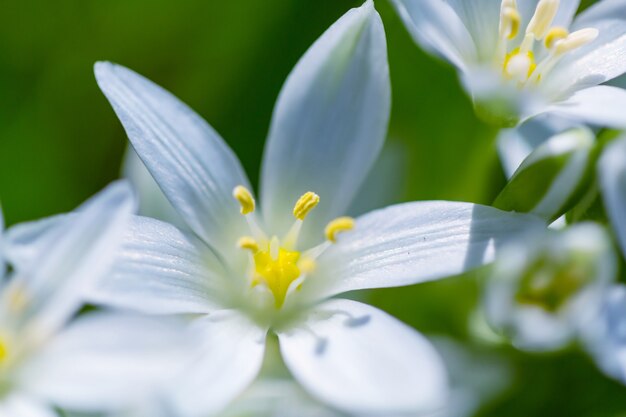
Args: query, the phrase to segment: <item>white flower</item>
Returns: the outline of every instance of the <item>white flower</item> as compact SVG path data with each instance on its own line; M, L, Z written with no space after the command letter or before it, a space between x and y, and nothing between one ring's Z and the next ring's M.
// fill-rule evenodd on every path
M15 417L39 417L54 416L53 405L95 404L105 381L85 379L74 381L82 345L95 334L110 335L113 328L94 318L79 319L77 323L66 328L67 323L82 305L86 290L109 269L126 225L135 206L129 186L117 183L81 207L69 222L47 221L15 226L3 236L1 250L13 269L2 283L0 293L0 415ZM68 388L75 382L73 388L82 387L80 393Z
M530 235L502 249L494 266L486 289L484 305L487 320L498 331L509 338L517 348L528 350L555 350L563 347L572 341L597 313L605 292L616 277L616 260L609 237L600 226L592 223L581 223L559 232L551 231Z
M600 85L626 72L626 0L605 0L599 2L575 17L580 0L393 0L394 5L414 39L425 48L456 66L466 87L473 98L477 112L488 121L503 126L513 126L527 119L543 113L550 113L594 124L619 127L625 127L626 91L616 87Z
M371 1L347 13L318 40L297 65L285 84L275 108L263 164L260 214L240 163L216 132L196 114L169 93L128 69L107 62L96 65L97 80L125 127L136 151L195 237L157 220L135 218L115 273L94 293L94 301L155 314L187 314L193 317L192 329L204 338L203 354L176 387L175 402L183 415L202 416L221 410L253 381L261 368L268 331L278 336L282 356L292 374L312 396L345 412L386 414L426 411L440 406L446 395L446 375L437 353L421 335L381 311L354 301L328 298L351 290L406 285L456 274L491 261L498 242L521 229L544 226L536 218L465 203L431 202L396 205L353 219L339 216L346 210L382 146L389 116L390 88L383 27Z

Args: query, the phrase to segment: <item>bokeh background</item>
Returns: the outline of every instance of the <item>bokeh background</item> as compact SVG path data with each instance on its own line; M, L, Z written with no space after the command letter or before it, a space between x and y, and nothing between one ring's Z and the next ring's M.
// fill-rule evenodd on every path
M94 81L92 66L96 60L110 60L133 68L176 94L208 120L238 154L254 184L258 177L260 158L274 102L287 74L311 43L349 8L360 5L360 1L344 0L122 0L90 1L0 0L0 198L8 225L72 209L119 175L126 139L123 130ZM386 0L375 2L386 26L393 91L393 106L388 141L401 163L387 165L388 176L406 174L396 201L435 199L458 200L489 204L505 182L493 148L496 131L476 120L469 99L463 94L452 68L418 50ZM448 335L508 364L512 381L511 386L483 407L478 415L498 417L560 416L575 417L626 417L626 388L603 377L576 347L554 355L525 355L505 346L486 346L467 331L479 295L481 272L408 288L370 292L370 301L429 335Z

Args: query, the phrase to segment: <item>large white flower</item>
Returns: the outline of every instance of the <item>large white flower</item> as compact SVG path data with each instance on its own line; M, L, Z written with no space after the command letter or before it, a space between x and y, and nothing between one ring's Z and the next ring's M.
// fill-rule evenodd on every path
M437 353L421 335L381 311L354 301L328 298L351 290L405 285L457 274L492 260L497 243L523 228L544 226L538 219L466 203L432 202L400 204L356 218L338 217L345 212L382 146L389 116L390 90L383 25L371 1L347 13L324 34L304 56L286 81L275 108L263 164L260 215L244 172L231 150L207 123L169 93L128 69L107 62L96 65L96 79L125 127L134 148L195 237L165 223L147 218L136 218L128 234L122 258L113 276L94 295L95 301L156 314L193 314L193 329L204 338L203 354L176 388L175 402L184 415L203 416L220 410L245 389L260 371L268 331L278 336L283 359L294 376L311 395L343 411L372 414L426 411L440 406L446 395L446 375Z
M531 117L544 113L550 113L594 124L625 127L626 91L617 87L600 85L626 72L626 0L602 0L575 17L580 0L393 0L394 4L412 36L420 45L453 64L461 74L463 82L473 98L477 112L487 120L502 126L512 126Z

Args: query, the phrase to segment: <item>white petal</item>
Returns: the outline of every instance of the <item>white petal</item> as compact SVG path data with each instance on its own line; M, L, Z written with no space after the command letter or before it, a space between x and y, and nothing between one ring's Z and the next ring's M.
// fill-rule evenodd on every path
M349 11L324 33L300 60L285 83L276 105L264 156L262 176L262 205L266 221L275 234L285 233L294 221L291 212L294 204L306 191L313 191L321 197L321 202L307 218L304 228L315 232L315 242L302 242L303 245L320 242L324 225L333 218L344 214L358 189L377 157L385 139L390 111L390 83L384 30L379 15L374 9L372 1L368 0L363 7Z
M62 332L26 367L21 376L21 382L29 390L61 407L84 412L120 410L155 393L156 389L167 383L180 372L188 357L192 345L187 339L183 323L174 320L152 319L128 314L96 313L81 318Z
M600 126L616 128L621 129L626 127L626 90L620 88L608 86L596 86L579 91L566 100L552 105L545 109L545 113L568 118L574 121Z
M607 212L624 254L626 255L626 138L621 138L605 148L598 164L598 173L603 197Z
M266 328L262 328L234 310L223 310L212 314L206 318L198 319L192 332L202 338L200 347L202 354L184 374L182 380L176 381L171 391L174 401L174 405L181 415L188 417L204 417L221 410L246 389L260 371L265 349Z
M315 397L345 411L370 414L378 413L386 415L405 412L425 412L432 411L442 406L447 394L446 374L442 361L430 343L417 332L383 312L367 305L347 300L333 300L316 307L303 325L279 333L280 348L286 364L298 381Z
M25 395L13 394L0 400L0 415L8 417L57 417L58 415L52 408L51 406L42 404L34 399L26 397Z
M129 184L120 182L110 186L78 209L76 215L62 227L55 228L54 238L47 238L48 245L42 246L36 262L32 262L29 268L22 268L11 282L7 291L14 288L21 293L26 300L24 315L33 320L30 324L32 330L41 336L52 332L65 322L83 304L86 294L111 267L116 253L121 243L124 230L135 208L135 203Z
M477 53L471 35L461 19L450 5L441 0L393 0L392 2L410 34L419 45L428 51L447 60L461 70L466 70L467 64L477 62Z
M576 19L573 26L577 29L595 25L599 22L605 20L626 19L626 0L601 0L592 5L580 14Z
M597 22L592 26L600 31L598 37L591 43L567 54L542 82L542 88L548 95L561 99L581 89L598 85L604 83L625 73L626 69L626 26L625 21L615 20Z
M479 60L482 62L492 59L498 40L500 16L500 8L501 0L447 0L456 13L461 19L474 40Z
M505 240L524 230L545 227L542 221L531 215L504 212L490 207L464 203L435 201L400 204L372 212L357 219L355 229L339 236L339 241L320 257L318 269L306 282L301 295L311 297L324 297L352 290L407 285L459 274L492 261L497 247Z
M129 69L107 62L96 63L95 71L98 84L109 100L125 128L133 146L172 204L192 230L208 243L226 255L233 252L237 239L248 231L237 203L232 196L233 188L240 184L250 187L242 167L236 157L216 132L197 114L167 91Z
M130 181L134 188L139 200L139 210L138 214L157 219L170 223L181 229L186 230L188 227L178 213L167 199L150 173L132 147L128 145L125 155L122 169L124 177Z
M220 300L223 279L228 278L215 256L205 244L168 224L154 219L136 216L130 222L116 263L110 275L103 279L90 295L90 301L99 304L129 309L152 314L205 313L213 311Z
M498 152L507 177L511 177L526 157L530 155L534 149L556 134L577 125L576 123L550 115L550 117L541 116L533 118L514 129L502 129L498 136Z
M60 228L69 227L69 220L76 214L61 214L30 222L22 223L12 226L6 231L5 242L5 257L15 270L20 270L23 268L28 268L40 255L46 251L49 246L58 236Z

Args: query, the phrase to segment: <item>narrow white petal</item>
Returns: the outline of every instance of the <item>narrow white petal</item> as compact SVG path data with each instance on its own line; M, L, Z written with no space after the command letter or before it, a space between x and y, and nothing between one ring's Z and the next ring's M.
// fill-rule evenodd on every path
M36 262L31 262L29 268L22 268L10 285L22 294L26 302L24 313L26 317L32 319L30 324L35 332L42 334L52 332L65 322L83 303L87 294L101 277L109 271L122 240L123 233L135 208L135 202L129 184L120 182L110 186L78 209L70 221L54 229L54 236L46 237L47 244L41 246Z
M553 22L552 27L560 26L559 27L569 28L573 21L577 11L580 5L581 0L560 0L559 8L556 16Z
M162 387L178 374L187 360L192 346L184 330L184 324L175 320L153 319L128 314L96 313L82 317L63 331L30 362L20 376L22 384L30 391L62 407L85 412L121 410L155 393L156 389Z
M339 236L339 241L328 250L319 260L318 270L306 281L301 293L309 297L325 297L351 290L408 285L462 273L492 261L497 247L504 241L529 228L542 228L546 225L535 216L504 212L490 207L464 203L435 201L400 204L369 213L357 219L355 229Z
M76 214L61 214L30 222L22 223L12 226L6 231L5 238L5 257L15 270L19 271L23 268L28 268L46 249L58 236L60 228L65 227L69 227L69 220Z
M326 31L300 60L285 83L276 104L264 157L262 175L262 206L266 221L274 233L285 233L293 221L291 211L295 202L304 192L313 191L321 197L320 204L308 217L303 229L316 232L312 239L321 240L324 225L333 218L344 214L379 153L385 139L390 111L390 86L385 35L381 19L375 10L372 1L368 0L362 7L348 12ZM303 245L314 243L302 241Z
M173 386L170 390L173 397L174 407L185 417L205 417L221 410L248 387L260 370L264 354L267 329L260 327L236 311L223 310L212 314L206 318L198 319L192 331L202 339L199 346L202 352L196 361L184 373L184 377L179 381L173 381Z
M98 286L89 294L90 302L153 314L206 313L214 310L220 299L223 280L228 278L215 256L204 243L168 224L154 219L136 216L130 222L116 263L111 273L99 282Z
M449 4L441 0L393 0L392 2L410 34L419 45L428 51L447 60L461 70L466 71L468 63L475 63L477 59L477 51L470 33L457 13Z
M545 109L545 113L568 118L574 121L600 126L622 129L626 127L626 90L620 88L608 86L596 86L579 91L566 100L552 105Z
M109 100L125 128L133 146L169 200L192 230L211 245L226 254L233 253L237 238L246 233L247 228L236 201L232 197L233 188L241 184L250 188L244 171L236 157L216 132L199 116L170 93L129 69L107 62L100 62L95 65L96 78L100 87Z
M396 413L412 412L416 413L433 411L442 406L447 394L447 377L442 361L430 343L417 332L383 312L367 305L347 300L333 300L316 307L302 325L279 333L280 347L286 364L296 378L313 396L342 410L358 413L389 415Z
M483 62L492 59L494 55L494 51L497 46L499 32L500 14L500 8L501 0L446 0L460 18L471 35L475 45L479 60Z
M604 150L598 165L598 173L603 197L607 212L624 254L626 255L626 138L622 138L612 143Z

